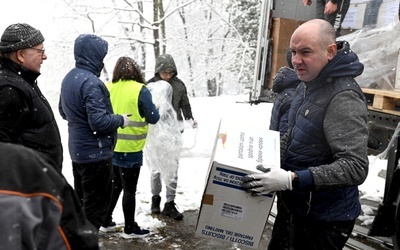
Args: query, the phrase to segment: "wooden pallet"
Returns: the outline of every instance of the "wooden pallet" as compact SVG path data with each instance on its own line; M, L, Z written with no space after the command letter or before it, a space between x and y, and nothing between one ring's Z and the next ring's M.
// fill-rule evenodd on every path
M372 89L362 88L362 90L366 96L373 96L373 101L369 104L368 109L382 112L398 116L400 116L400 92L399 90L395 90L389 91L391 90Z

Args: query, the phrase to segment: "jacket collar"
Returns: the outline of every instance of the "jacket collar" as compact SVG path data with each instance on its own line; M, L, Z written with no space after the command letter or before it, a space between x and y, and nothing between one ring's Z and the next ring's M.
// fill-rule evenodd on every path
M7 68L9 70L19 75L26 81L31 84L33 84L40 75L40 73L32 71L7 58L2 58L1 63L1 67Z

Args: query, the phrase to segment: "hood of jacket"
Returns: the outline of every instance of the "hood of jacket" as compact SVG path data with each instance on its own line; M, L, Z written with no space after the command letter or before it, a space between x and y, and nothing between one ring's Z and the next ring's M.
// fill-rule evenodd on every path
M352 77L354 78L362 74L364 69L364 65L359 61L357 54L352 51L348 42L346 41L336 41L337 47L337 53L335 57L322 69L317 79L321 81L321 78L329 78L348 77Z
M85 69L91 72L97 76L100 76L101 71L104 66L103 61L105 57L108 52L108 42L101 38L93 34L83 34L79 35L75 41L74 49L75 65L78 69L79 68Z
M286 66L281 68L280 69L273 79L273 83L272 90L275 93L279 93L288 88L296 88L301 81L298 77L295 70Z
M178 74L177 68L173 58L170 54L162 54L164 55L160 55L156 60L155 69L155 75L159 74L160 71L166 70L170 70L175 72L174 76L177 76Z

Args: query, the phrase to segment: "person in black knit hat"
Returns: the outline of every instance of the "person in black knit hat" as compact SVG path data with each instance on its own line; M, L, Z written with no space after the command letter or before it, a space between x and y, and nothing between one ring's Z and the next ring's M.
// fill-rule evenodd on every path
M7 52L11 52L29 48L31 48L44 42L44 38L40 31L34 28L28 24L20 23L16 23L18 24L13 24L7 27L3 34L1 38L0 45L0 52L4 53Z
M45 156L48 161L60 172L62 168L63 152L59 130L52 110L50 105L42 93L37 83L43 61L47 59L43 43L45 39L40 31L25 23L16 23L8 26L5 30L1 37L0 46L0 141L23 145L38 151Z
M78 249L95 250L99 249L98 231L86 217L75 191L69 184L61 172L62 168L63 152L59 130L50 105L39 89L36 79L40 76L41 65L47 58L43 44L44 38L41 32L28 24L18 23L7 27L1 37L0 42L0 164L2 175L0 182L0 188L1 220L3 224L0 228L0 249L13 249L17 246L25 246L31 249ZM14 216L19 213L24 214L22 220ZM11 210L13 216L7 216Z

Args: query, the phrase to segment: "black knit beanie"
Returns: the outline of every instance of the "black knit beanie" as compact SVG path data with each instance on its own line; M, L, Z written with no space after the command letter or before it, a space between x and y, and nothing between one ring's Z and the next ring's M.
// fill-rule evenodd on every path
M13 24L7 27L1 37L0 46L0 52L3 53L11 52L32 47L36 45L44 42L44 38L40 31L25 23L16 23L18 24Z

